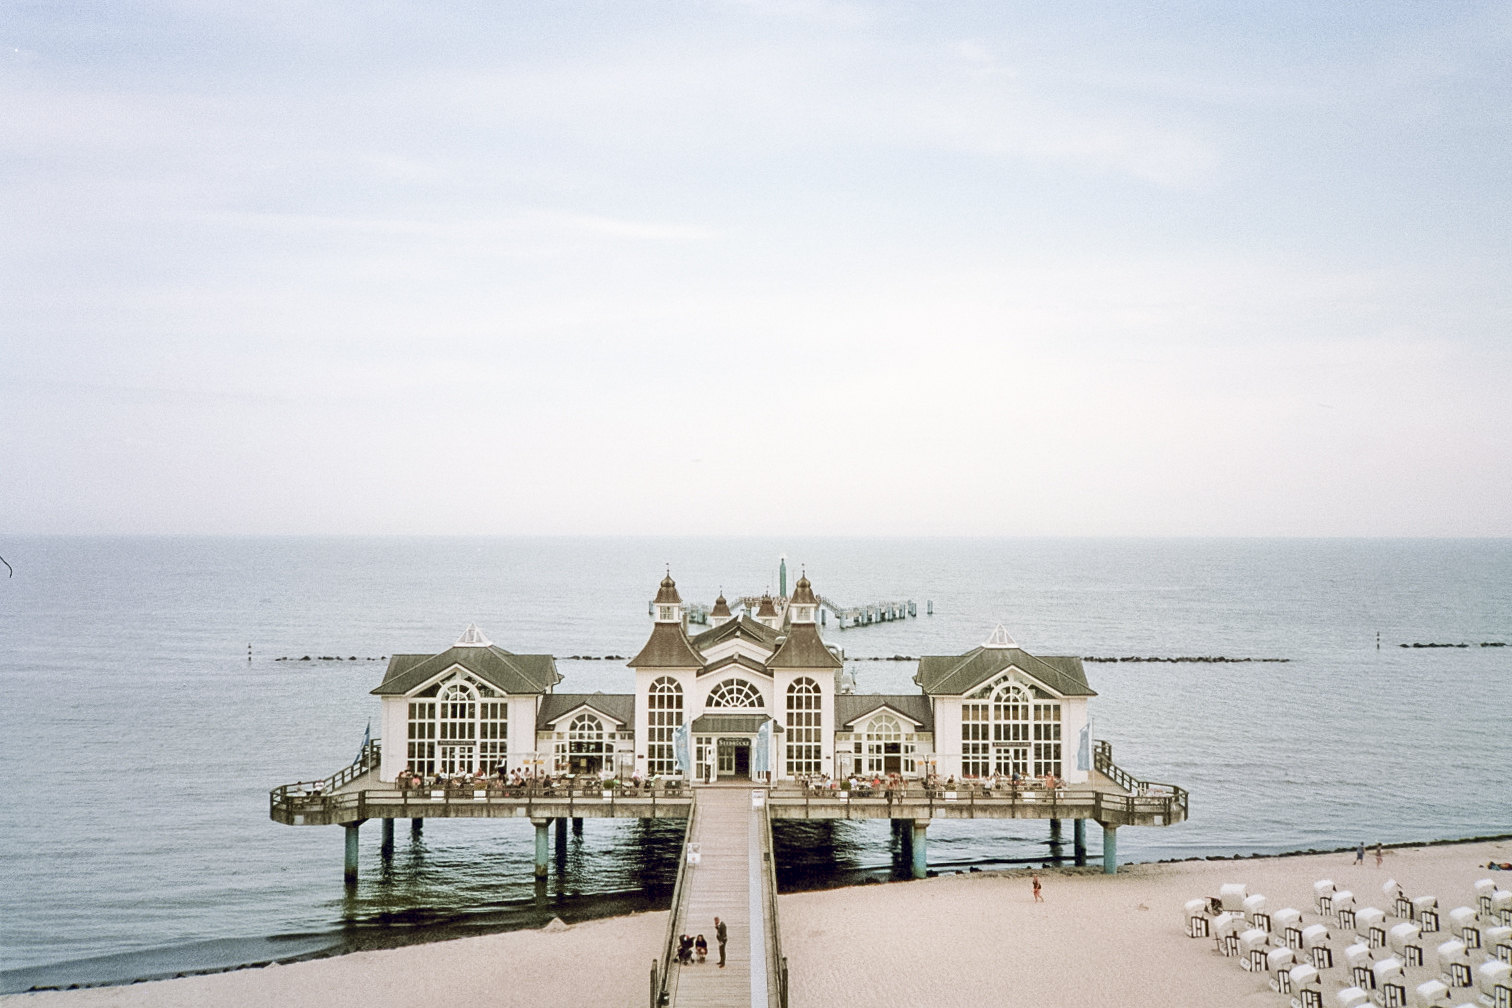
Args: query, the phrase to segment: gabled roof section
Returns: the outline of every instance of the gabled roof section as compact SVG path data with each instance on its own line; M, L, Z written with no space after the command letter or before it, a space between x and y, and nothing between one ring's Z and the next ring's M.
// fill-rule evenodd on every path
M681 623L654 623L651 635L639 653L626 664L633 668L702 668L704 664L702 656L693 648Z
M1037 657L1019 648L995 648L979 647L962 656L926 656L920 659L918 671L913 680L929 695L962 695L967 694L1010 666L1014 666L1059 696L1096 696L1087 683L1081 657L1074 656Z
M835 697L836 722L837 730L848 730L857 722L863 720L878 710L885 708L918 725L917 731L933 733L934 727L932 707L928 697L922 694L888 695L866 695L842 694Z
M769 649L776 649L777 643L778 631L743 614L738 618L700 633L691 639L692 645L701 650L705 650L721 642L740 635Z
M816 625L803 623L791 625L787 638L767 662L767 668L835 669L842 668L844 663L824 646Z
M537 730L551 730L552 724L582 708L589 708L608 719L628 727L634 724L635 694L608 694L597 692L592 694L552 694L544 697L537 715Z
M515 655L494 645L482 646L453 646L438 655L392 655L382 684L371 692L375 695L405 695L439 676L454 665L459 665L505 694L546 694L563 678L556 670L554 657L550 655Z
M754 659L737 652L719 659L707 665L698 673L700 676L730 669L732 665L770 678L771 674L767 667Z

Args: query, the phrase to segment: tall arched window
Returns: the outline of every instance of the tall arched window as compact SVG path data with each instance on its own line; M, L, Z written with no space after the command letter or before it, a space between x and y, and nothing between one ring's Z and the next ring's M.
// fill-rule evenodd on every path
M674 774L677 770L673 742L675 728L683 723L683 693L681 685L672 677L660 677L652 683L648 696L648 771L653 774Z
M759 690L753 684L741 679L731 679L721 683L709 694L705 707L760 708L764 707L764 700Z
M1019 684L1010 682L1000 686L993 694L993 712L994 771L1005 776L1027 776L1029 772L1030 700L1028 692Z
M822 694L819 685L805 676L796 680L788 687L786 699L786 772L788 776L820 773L822 764L821 737Z
M470 675L456 673L452 678L415 697L408 705L408 765L411 770L426 774L472 772L491 773L507 759L508 703L501 693Z
M477 693L467 682L454 681L441 688L438 698L439 771L449 774L471 772L475 769L476 741Z

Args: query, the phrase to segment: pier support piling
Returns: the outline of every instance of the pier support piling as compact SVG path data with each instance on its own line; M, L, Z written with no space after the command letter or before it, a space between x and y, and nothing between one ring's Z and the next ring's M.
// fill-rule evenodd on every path
M1076 867L1084 867L1086 863L1086 856L1085 819L1074 819L1073 824L1073 834L1075 862Z
M423 832L424 818L411 818L411 830L412 838L417 838L421 836Z
M394 819L385 817L382 821L382 837L380 851L381 859L388 860L392 858L394 847Z
M582 837L584 829L584 821L582 817L576 817L572 819L572 832L574 836Z
M1112 875L1117 873L1117 851L1116 826L1101 823L1103 830L1103 868L1104 874Z
M913 878L918 879L927 878L927 829L930 823L930 819L916 819L909 822L908 827Z
M355 822L345 824L345 847L344 882L349 888L357 885L358 877L359 830L363 819Z
M548 875L549 847L548 829L551 822L551 818L532 818L531 821L535 828L535 848L534 875L538 878L544 878Z

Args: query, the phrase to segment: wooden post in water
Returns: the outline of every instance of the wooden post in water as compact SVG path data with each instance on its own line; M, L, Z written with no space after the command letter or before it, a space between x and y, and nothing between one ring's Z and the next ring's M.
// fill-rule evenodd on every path
M358 882L359 831L362 820L351 823L345 824L345 848L344 881L348 887L355 887Z
M392 858L394 847L394 819L385 817L382 821L382 837L380 851L381 858L386 861Z
M1086 856L1085 819L1080 818L1073 820L1073 835L1075 862L1076 867L1084 867L1086 863Z
M1103 834L1103 846L1104 874L1117 874L1117 853L1116 826L1102 822Z
M423 832L424 818L411 818L411 828L412 838L419 838Z

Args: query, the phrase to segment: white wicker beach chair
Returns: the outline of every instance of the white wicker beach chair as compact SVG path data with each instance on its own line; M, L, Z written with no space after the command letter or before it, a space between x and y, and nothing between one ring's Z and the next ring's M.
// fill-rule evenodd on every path
M1413 991L1411 1004L1416 1008L1439 1008L1439 1006L1449 1006L1453 1004L1452 993L1449 987L1439 980L1430 980L1416 986Z
M1391 953L1409 966L1423 966L1424 959L1420 927L1416 922L1406 921L1395 925L1388 931L1388 943Z
M1302 949L1302 920L1300 911L1293 908L1288 907L1277 911L1272 915L1272 932L1278 935L1287 947L1295 949Z
M1385 1008L1404 1008L1407 1002L1406 976L1402 960L1395 957L1391 957L1377 962L1371 967L1376 988L1374 1000Z
M1243 901L1249 895L1247 885L1235 883L1221 884L1220 891L1220 898L1223 910L1233 912L1244 912Z
M1383 948L1387 945L1386 914L1377 907L1362 907L1351 913L1354 921L1353 931L1373 949Z
M1512 926L1512 890L1499 889L1492 893L1492 912L1502 925Z
M1476 950L1481 948L1481 934L1478 915L1475 909L1467 906L1453 908L1449 913L1450 933L1463 942L1468 950Z
M1321 979L1318 970L1310 964L1303 964L1293 967L1289 972L1292 1003L1303 1008L1322 1008L1322 998Z
M1464 942L1456 939L1440 943L1436 949L1436 965L1439 972L1439 979L1449 986L1455 988L1471 987L1473 981L1472 966Z
M1473 885L1480 913L1488 915L1492 913L1492 897L1496 889L1496 882L1488 877L1476 881Z
M1266 911L1267 900L1265 896L1258 894L1251 894L1244 899L1242 905L1247 920L1254 926L1270 932L1271 924L1270 916Z
M1332 896L1332 909L1341 929L1354 929L1354 917L1356 906L1353 892L1348 890L1339 890Z
M1315 882L1313 886L1316 911L1319 915L1328 916L1332 915L1332 903L1333 895L1337 891L1333 880L1326 879Z
M1225 912L1213 919L1211 927L1212 934L1219 951L1225 956L1239 956L1240 949L1238 936L1241 930L1247 929L1248 925L1241 914Z
M1374 962L1374 957L1370 946L1363 942L1357 942L1345 948L1343 953L1345 962L1350 972L1354 986L1367 990L1374 990L1375 985L1371 968Z
M1297 965L1295 953L1289 948L1281 947L1271 949L1267 954L1267 970L1270 975L1270 986L1279 993L1290 994L1290 969Z
M1486 929L1483 935L1483 944L1487 955L1491 958L1505 962L1512 963L1512 927L1501 925Z
M1318 970L1331 969L1333 965L1332 936L1326 925L1314 924L1303 929L1302 938L1310 961Z
M1439 919L1437 898L1432 896L1420 896L1412 899L1412 918L1419 923L1424 933L1433 933L1439 931Z
M1493 1008L1504 1008L1512 1003L1512 965L1495 959L1482 962L1475 970L1476 987L1480 995L1479 1000L1482 1005L1487 1005Z
M1209 901L1203 897L1187 901L1184 906L1184 927L1187 935L1192 938L1205 938L1210 936L1210 918L1208 914Z
M1358 987L1346 987L1336 992L1333 997L1333 1001L1337 1008L1363 1008L1370 1004L1370 996L1368 992Z
M1267 972L1267 953L1269 949L1270 935L1265 931L1255 927L1240 933L1239 938L1242 968L1250 972L1263 973Z

